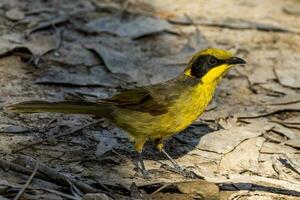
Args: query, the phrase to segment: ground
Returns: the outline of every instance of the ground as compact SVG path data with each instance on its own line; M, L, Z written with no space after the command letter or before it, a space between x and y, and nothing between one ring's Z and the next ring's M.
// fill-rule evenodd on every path
M162 1L114 0L52 0L1 0L0 5L0 86L0 199L181 199L295 199L300 199L300 72L298 64L300 60L300 0L294 0L225 0L166 0ZM176 76L182 71L193 53L209 46L228 50L247 61L247 65L233 68L221 82L211 103L204 114L187 129L166 142L166 150L188 173L177 173L168 168L170 162L154 150L151 143L147 144L143 154L146 166L150 173L151 179L144 179L134 165L135 150L125 133L102 119L91 116L52 114L17 114L8 112L4 106L26 100L45 100L49 101L83 99L92 101L110 96L125 88L162 82ZM22 197L15 196L23 191Z

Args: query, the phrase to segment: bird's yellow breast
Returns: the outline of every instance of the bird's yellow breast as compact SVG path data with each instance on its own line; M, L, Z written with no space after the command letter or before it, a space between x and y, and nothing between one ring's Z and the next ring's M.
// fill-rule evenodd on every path
M174 104L170 107L169 112L165 114L162 118L162 123L166 125L165 133L169 133L171 135L179 132L186 128L202 114L209 103L212 99L215 88L215 84L205 85L199 83L196 87L187 89L187 91L182 94Z

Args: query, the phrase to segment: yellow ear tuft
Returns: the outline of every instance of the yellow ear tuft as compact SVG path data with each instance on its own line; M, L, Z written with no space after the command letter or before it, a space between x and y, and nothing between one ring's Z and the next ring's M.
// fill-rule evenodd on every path
M184 73L186 76L193 77L191 73L191 68L187 68L189 69L186 69Z

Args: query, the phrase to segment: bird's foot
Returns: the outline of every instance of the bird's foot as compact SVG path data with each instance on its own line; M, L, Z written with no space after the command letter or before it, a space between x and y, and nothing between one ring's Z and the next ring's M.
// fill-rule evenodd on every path
M138 151L136 160L135 164L137 168L142 174L144 179L150 179L151 177L148 171L149 170L146 170L142 157L140 151L139 153Z
M184 177L192 179L196 179L197 177L197 176L194 172L189 170L185 168L185 169L182 170L181 173Z
M165 170L171 171L175 173L177 173L187 178L195 179L198 176L195 173L187 169L182 167L179 165L170 166L166 164L162 164L161 167L162 168L167 169Z
M171 163L172 163L173 167L168 166L167 169L176 173L178 173L188 178L193 178L193 180L196 176L197 175L193 172L186 169L182 167L169 155L168 154L163 148L161 151L168 159Z
M151 177L149 173L149 171L144 169L145 170L141 169L140 170L142 174L144 179L151 179Z
M174 171L179 172L183 172L184 170L184 168L182 167L176 163L175 165L174 163L174 168L173 166Z
M185 170L183 169L185 168L183 168L179 165L176 163L177 164L173 164L173 166L171 166L167 164L162 164L161 168L164 168L171 171L175 172L180 173Z
M137 172L141 173L141 175L142 175L144 179L151 179L151 176L148 170L141 168L138 164L137 162L136 164L136 168Z
M136 170L141 173L144 179L150 179L151 178L150 174L148 170L144 169L140 166L139 167L139 162L135 162Z

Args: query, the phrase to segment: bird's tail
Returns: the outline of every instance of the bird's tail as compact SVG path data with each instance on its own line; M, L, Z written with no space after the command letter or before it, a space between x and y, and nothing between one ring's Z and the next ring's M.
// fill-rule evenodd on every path
M33 113L48 112L55 113L76 114L89 114L106 117L107 116L113 111L113 109L111 105L107 105L99 103L88 102L84 101L62 101L58 102L36 101L27 101L25 102L24 102L8 106L8 110L13 112L20 113Z

